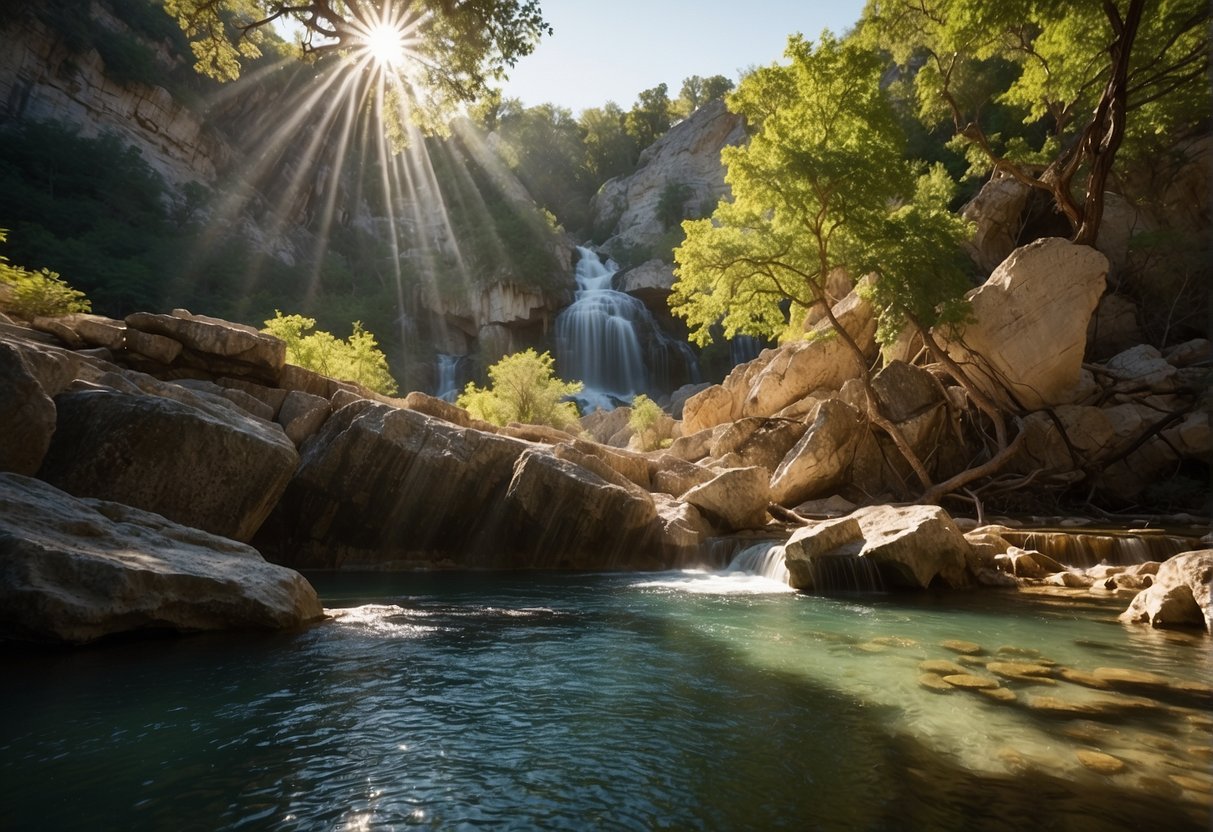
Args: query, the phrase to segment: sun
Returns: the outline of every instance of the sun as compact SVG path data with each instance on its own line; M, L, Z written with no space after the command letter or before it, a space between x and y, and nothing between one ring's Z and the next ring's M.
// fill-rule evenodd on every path
M404 32L398 27L390 24L380 22L370 27L362 37L362 46L378 66L385 68L397 68L404 62L406 51Z

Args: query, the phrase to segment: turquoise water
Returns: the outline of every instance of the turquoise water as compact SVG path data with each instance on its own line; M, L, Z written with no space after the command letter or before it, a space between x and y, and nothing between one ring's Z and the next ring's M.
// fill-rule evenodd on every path
M6 654L0 697L0 829L576 829L1081 830L1209 828L1213 723L1206 713L1213 668L1208 639L1123 628L1114 618L1124 602L1060 604L991 591L951 595L810 597L749 576L674 573L658 575L345 575L313 577L335 619L294 634L210 636L113 644L53 655ZM1015 701L1001 702L968 690L937 693L921 685L921 661L961 658L939 642L957 639L978 643L985 653L967 661L977 675L989 675L981 663L1036 650L1059 670L1113 667L1162 674L1171 684L1119 694L1060 681L1003 683ZM1118 774L1100 774L1080 762L1079 751L1101 751L1121 761ZM1057 703L1089 703L1088 713L1058 715ZM1052 710L1028 707L1044 695L1055 700Z

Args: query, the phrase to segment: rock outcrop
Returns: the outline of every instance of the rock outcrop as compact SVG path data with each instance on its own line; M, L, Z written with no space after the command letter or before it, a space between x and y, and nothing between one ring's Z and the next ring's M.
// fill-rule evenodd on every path
M790 585L802 589L829 588L843 576L859 574L887 587L925 588L937 583L954 587L970 584L968 565L970 546L946 510L933 506L873 506L860 509L845 517L821 521L796 531L784 546Z
M658 208L664 191L671 186L682 187L684 195L684 215L699 216L703 207L714 209L716 202L728 193L719 152L726 146L740 144L746 139L742 117L728 112L723 100L708 103L674 126L660 139L642 153L637 170L628 176L611 179L602 186L591 204L594 227L603 230L608 238L602 248L614 252L651 246L664 231L658 216Z
M279 426L248 416L222 398L223 406L182 390L178 400L156 395L132 394L104 388L66 392L56 397L56 431L37 476L76 496L106 499L158 513L179 523L238 540L249 540L279 498L294 471L298 457L293 445Z
M1092 248L1075 245L1060 238L1047 238L1015 250L994 272L984 285L970 293L973 321L946 342L948 352L984 392L1013 409L1033 410L1072 402L1085 351L1088 322L1105 287L1108 259Z
M55 407L18 351L6 343L0 342L0 435L5 439L0 445L0 470L31 475L38 469L48 448L55 429Z
M1135 597L1126 611L1120 615L1120 620L1127 623L1147 623L1156 628L1171 628L1194 627L1213 633L1213 548L1176 555L1160 565L1150 586Z
M106 501L74 498L45 483L18 475L0 473L0 640L81 644L115 634L149 631L191 632L232 629L278 629L295 627L324 616L312 585L295 571L266 562L257 551L248 546L165 520L162 516Z

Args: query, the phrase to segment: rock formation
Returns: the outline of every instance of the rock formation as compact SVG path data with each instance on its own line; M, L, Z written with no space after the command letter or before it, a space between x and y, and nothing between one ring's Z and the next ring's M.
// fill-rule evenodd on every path
M729 112L723 101L717 100L704 105L671 129L641 155L637 170L628 176L611 179L602 186L591 204L594 228L608 229L603 249L614 252L649 247L661 236L663 227L658 218L658 207L665 188L682 185L685 189L684 210L687 216L699 216L709 212L720 198L728 193L720 157L721 148L744 142L745 132L741 117Z
M77 499L41 481L0 472L0 640L81 644L115 634L148 631L192 632L225 629L276 629L296 627L324 616L312 585L295 571L268 563L251 547L169 521L158 515L103 500Z

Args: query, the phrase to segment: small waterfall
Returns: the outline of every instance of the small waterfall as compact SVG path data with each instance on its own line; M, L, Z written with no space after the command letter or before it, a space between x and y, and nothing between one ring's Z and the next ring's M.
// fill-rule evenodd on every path
M466 361L466 356L443 354L437 354L436 373L437 380L435 396L453 403L461 391L460 374L461 365Z
M582 381L585 389L577 398L584 412L596 408L609 409L629 404L636 394L669 391L679 363L691 381L698 381L698 365L688 345L671 337L662 331L650 312L640 300L611 288L611 281L618 268L611 260L603 264L596 253L586 247L578 247L579 256L574 275L577 286L574 303L561 312L556 321L556 364L560 378Z
M749 547L738 553L724 571L726 575L741 573L757 576L787 584L790 577L785 562L783 545L764 542Z
M1038 551L1063 565L1085 568L1104 563L1111 565L1129 565L1150 561L1163 561L1176 554L1201 547L1198 538L1153 531L1096 531L1003 529L998 532L1007 542L1024 549Z

